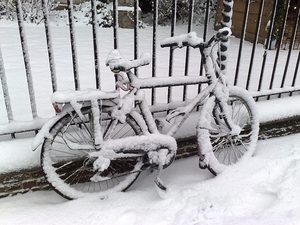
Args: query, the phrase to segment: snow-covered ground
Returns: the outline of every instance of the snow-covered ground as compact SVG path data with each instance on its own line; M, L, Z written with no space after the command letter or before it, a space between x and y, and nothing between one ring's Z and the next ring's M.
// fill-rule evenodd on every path
M0 199L0 224L7 225L47 225L76 224L85 225L90 224L105 225L109 224L116 225L148 225L152 224L167 225L202 225L206 224L221 225L255 224L268 225L295 225L300 224L300 194L299 190L300 184L300 133L283 137L259 141L255 155L250 159L233 166L225 172L214 178L208 171L203 171L198 168L197 157L193 157L177 161L163 172L163 180L169 185L170 193L168 199L161 199L155 191L154 184L155 173L145 172L127 192L113 194L103 200L99 198L89 198L67 201L52 191L45 191L29 193Z

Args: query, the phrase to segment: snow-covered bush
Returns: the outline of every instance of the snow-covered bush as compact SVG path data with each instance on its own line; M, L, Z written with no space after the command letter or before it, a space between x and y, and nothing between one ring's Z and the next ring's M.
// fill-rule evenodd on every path
M111 4L104 3L106 2L104 1L96 1L96 5L97 21L98 25L102 27L109 27L113 26L113 20L111 8ZM76 21L80 20L84 20L81 22L83 22L87 24L92 24L92 13L91 4L90 2L87 2L76 5L74 5L74 16L76 17Z
M113 16L112 18L110 7L105 3L101 2L97 2L96 8L97 16L97 23L102 27L111 27L113 24ZM91 20L90 21L91 23Z
M172 16L173 0L159 0L158 3L158 24L163 25L171 24L170 23ZM190 0L177 0L176 18L177 22L186 23L189 19L190 14L189 12L190 4ZM205 16L207 0L195 0L194 3L194 21L193 21L196 25L198 24L202 24L205 20ZM152 5L150 4L150 0L141 0L140 2L140 6L142 9L143 13L148 13L152 11ZM209 19L214 19L216 8L217 0L209 0L210 8L209 6L210 10Z
M19 2L23 3L22 4L21 8L23 13L23 20L29 23L38 23L43 19L42 4L41 0L23 0ZM16 20L16 7L15 0L5 0L0 2L0 19ZM48 0L47 2L49 11L52 10L57 7L57 3L54 3L54 0Z
M197 24L203 24L205 21L206 8L207 0L197 0L195 1L194 14L194 23ZM214 20L216 11L217 4L217 0L209 0L209 20Z
M3 19L14 20L14 18L15 10L11 10L14 9L14 5L13 4L12 6L10 1L1 1L0 4L0 19Z
M29 23L40 23L43 19L42 5L41 0L21 0L22 4L23 20ZM107 3L110 1L104 0L96 1L97 23L102 27L110 27L113 25L112 8L112 3ZM82 22L87 24L91 24L92 13L91 12L91 3L89 1L76 5L75 3L73 8L74 20L76 22ZM172 16L172 8L173 0L158 0L158 24L163 25L171 24L170 23ZM15 0L0 0L0 19L16 20L16 11ZM56 23L68 23L68 17L67 10L53 11L57 6L56 0L48 0L48 9L50 12L50 19ZM189 19L189 14L190 0L177 0L177 12L176 14L177 22L186 23ZM151 19L152 17L151 12L153 11L152 0L140 0L140 5L142 12L143 21L139 21L139 27L144 27L146 22L147 23L151 24ZM206 0L195 0L194 5L194 24L202 24L205 20L206 4ZM217 0L209 0L210 8L210 19L213 19L215 14ZM128 15L129 18L133 18L133 15Z
M39 23L43 20L43 16L42 5L41 0L21 0L22 4L23 20L29 23ZM113 24L113 18L111 14L111 5L102 0L103 1L96 1L97 23L102 27L111 27ZM90 25L92 21L91 4L90 2L86 2L76 5L75 3L73 6L73 14L75 22L82 22ZM15 0L2 0L0 3L0 19L16 20L16 9ZM57 1L52 0L48 0L48 9L50 13L50 20L57 23L63 23L68 24L68 19L67 10L53 11L57 6Z

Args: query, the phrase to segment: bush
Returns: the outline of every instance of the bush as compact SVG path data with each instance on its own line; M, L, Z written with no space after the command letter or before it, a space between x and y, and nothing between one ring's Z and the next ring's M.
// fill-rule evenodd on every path
M113 18L111 14L111 10L108 8L108 4L104 2L98 1L97 1L96 5L97 21L98 25L102 27L109 27L113 26ZM89 12L90 24L92 23L91 9Z
M165 25L170 24L170 22L172 18L172 10L173 0L159 0L158 3L158 24L161 25ZM186 23L189 19L190 14L189 11L190 4L190 0L177 0L177 9L176 18L177 22L179 22ZM207 0L195 0L194 3L194 21L193 21L196 25L201 24L205 21L206 4ZM152 11L152 7L151 0L140 0L140 6L142 10L142 12L146 14ZM216 6L217 0L209 0L210 8L210 14L209 19L214 19L216 8Z
M21 0L22 4L21 8L23 13L23 20L29 23L38 23L43 19L42 4L41 0ZM5 0L0 2L0 19L16 20L17 16L16 13L16 9L15 0ZM48 10L50 11L56 8L57 4L54 3L54 0L48 0Z
M43 16L42 5L41 0L21 0L22 2L23 20L29 23L39 23L43 20ZM106 1L102 0L100 1L96 1L97 21L98 25L104 27L111 27L113 24L113 19L111 15L111 11ZM83 22L91 25L92 19L91 6L90 2L86 2L78 5L74 5L73 11L75 22ZM0 19L15 20L17 19L16 10L15 0L2 0L0 3ZM60 20L68 24L68 20L64 20L67 18L67 14L66 10L63 10L52 13L56 16L49 18L57 22ZM48 0L48 8L49 12L54 10L58 4L54 4L54 0Z
M41 0L21 0L22 2L23 20L29 23L39 23L43 20L43 16ZM97 23L102 27L111 27L113 24L113 19L111 13L111 3L107 0L96 1L97 17ZM165 25L170 24L172 16L172 4L173 0L158 0L158 25ZM74 4L74 16L75 22L82 22L90 25L92 16L90 1L77 5ZM0 5L0 19L16 20L16 11L15 0L1 0ZM189 19L190 14L189 9L190 0L177 0L177 15L176 13L177 22L186 23ZM194 22L196 25L201 24L205 21L206 4L207 0L195 0L194 5ZM153 0L140 0L139 4L144 18L144 22L151 23L152 17L151 13L153 8ZM53 13L52 19L57 23L68 23L66 10L58 12L60 13ZM217 0L209 0L210 8L210 19L213 19L215 14ZM53 2L58 2L53 0L48 0L48 8L49 12L54 10L58 5ZM139 26L144 28L144 23L139 20ZM148 17L151 21L146 21Z

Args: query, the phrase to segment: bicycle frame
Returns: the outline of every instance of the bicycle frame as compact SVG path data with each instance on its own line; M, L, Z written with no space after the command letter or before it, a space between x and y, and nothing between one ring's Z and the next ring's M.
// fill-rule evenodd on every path
M209 85L199 93L190 101L184 101L181 107L176 106L167 108L176 110L167 115L166 120L169 121L175 119L167 134L169 136L174 136L184 122L189 116L192 111L198 106L210 95L216 96L216 101L219 102L226 118L227 125L233 130L236 126L231 120L230 116L226 116L228 113L226 109L227 104L228 92L226 88L226 82L223 75L220 71L215 59L211 53L211 47L205 47L207 48L200 49L202 57L205 59L203 65L206 72L206 77L201 76L193 77L190 76L180 77L156 78L156 77L142 79L135 76L130 70L126 73L129 80L129 84L125 82L124 85L128 85L128 89L131 89L128 95L132 95L131 91L137 96L143 96L141 89L148 88L167 87L180 85L201 84L207 83ZM158 132L154 119L148 105L143 97L141 99L137 99L137 105L142 115L141 119L133 109L131 114L138 122L144 133L151 132L149 133L154 133ZM142 121L146 121L146 126Z
M225 116L227 115L226 104L227 99L223 97L229 95L226 93L226 82L219 68L215 58L212 54L212 48L210 45L216 40L215 35L208 43L203 42L199 45L193 47L199 48L203 60L203 64L207 77L201 76L170 77L164 78L147 78L141 79L137 77L128 69L126 73L130 82L123 79L117 81L118 86L130 90L125 96L121 97L118 90L111 92L105 92L94 89L87 92L94 92L91 100L91 95L87 94L85 90L79 91L55 92L52 99L55 110L59 114L62 110L66 113L71 110L70 104L79 116L80 112L78 105L90 105L94 116L94 130L95 144L99 150L103 144L103 140L97 137L103 136L98 121L100 114L98 101L103 101L115 99L119 99L123 105L113 107L112 113L112 117L115 117L116 121L125 122L126 114L130 114L136 121L141 129L143 134L158 134L159 132L149 106L144 99L143 88L164 87L183 85L198 84L206 83L208 86L194 97L192 100L184 101L181 107L171 106L167 110L174 109L166 116L167 121L174 119L173 124L166 135L173 136L178 131L180 127L189 116L191 112L209 96L215 96L216 100L220 104ZM47 136L47 130L62 116L60 115L50 121L43 128L37 137L42 142L43 138ZM231 130L236 127L228 115L226 122ZM139 109L138 111L134 105L136 102ZM67 105L62 109L61 105L63 104ZM123 108L121 112L119 108Z

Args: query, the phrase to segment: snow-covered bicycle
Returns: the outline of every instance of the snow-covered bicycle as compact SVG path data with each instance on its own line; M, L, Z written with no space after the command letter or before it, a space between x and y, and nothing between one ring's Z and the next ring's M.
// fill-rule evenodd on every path
M106 62L117 78L115 91L107 92L96 89L92 89L77 91L58 91L53 94L52 101L57 114L45 124L34 140L34 147L43 142L41 153L41 162L43 170L48 181L59 194L68 199L74 199L90 195L105 195L115 191L124 191L132 185L142 171L151 168L158 169L155 183L159 190L166 191L167 189L160 178L161 171L172 163L176 155L177 145L174 136L186 119L193 113L199 114L196 129L199 154L199 168L207 168L216 175L241 159L252 155L255 149L259 128L258 115L254 100L246 90L236 87L229 87L212 51L215 46L219 46L220 40L228 39L232 32L227 28L222 28L206 43L193 32L183 35L168 38L162 41L161 47L177 47L190 46L194 48L199 48L207 76L195 76L140 79L132 73L130 69L150 64L150 55L146 53L142 54L140 58L135 60L128 60L123 58L118 50L113 50L109 55ZM169 105L168 114L165 118L171 125L166 134L161 134L162 121L154 118L141 89L146 87L167 86L187 84L201 84L206 83L206 87L191 100L184 101L182 106ZM127 92L124 96L120 97L120 88Z

